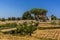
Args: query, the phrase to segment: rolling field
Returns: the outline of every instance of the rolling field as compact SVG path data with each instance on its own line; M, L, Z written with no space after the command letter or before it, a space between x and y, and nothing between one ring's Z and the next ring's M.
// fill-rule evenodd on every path
M16 36L8 35L0 34L0 40L40 40L40 39L32 37L26 36Z
M60 29L49 29L51 30L48 29L46 30L39 30L33 31L35 32L31 35L33 36L15 36L11 35L7 34L9 35L5 34L7 35L3 34L0 34L0 40L51 40L49 39L53 40L51 39L56 40L60 40Z
M32 22L30 21L36 22L36 20L18 20L20 21L14 20L16 21L2 21L4 22L0 21L0 24L12 23L17 23L17 24L25 22ZM57 25L52 25L51 22L39 22L38 28L39 27L53 27ZM57 22L59 22L58 20Z
M60 40L60 29L48 29L46 30L36 30L34 35L33 33L33 35L34 37L39 38L50 38L58 40Z
M60 29L45 29L41 30L37 29L38 30L34 31L35 32L31 35L33 36L14 36L10 35L0 34L0 40L47 40L53 39L60 40ZM50 22L40 22L38 26L39 27L51 27L56 25L51 25ZM29 21L26 20L24 21L20 20L22 21L10 21L0 22L0 24L3 24L16 22L17 24L22 23L26 21L29 22L31 22L31 20ZM4 30L3 30L1 31L6 31ZM50 38L51 39L49 39L49 38Z

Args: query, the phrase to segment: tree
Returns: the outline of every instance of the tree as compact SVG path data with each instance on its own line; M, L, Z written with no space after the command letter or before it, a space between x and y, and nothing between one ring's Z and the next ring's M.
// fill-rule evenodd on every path
M58 18L56 16L52 15L51 16L51 20L56 20Z
M17 26L17 32L23 34L27 34L31 36L31 35L33 32L34 31L38 28L32 25L33 24L28 23L24 22L26 23L20 24Z
M8 20L8 21L13 19L10 17L9 16L7 20Z
M5 18L1 18L1 21L5 21Z
M22 18L18 17L15 19L19 20Z
M46 16L47 10L44 9L34 8L33 9L29 11L33 14L34 14L36 20L39 20L39 18L44 18L45 20Z
M12 20L16 20L16 17L12 17Z
M60 18L57 19L60 20Z
M16 20L16 17L8 17L8 20Z
M24 13L22 17L24 20L27 19L33 19L33 18L30 13L31 12L28 11L24 12Z

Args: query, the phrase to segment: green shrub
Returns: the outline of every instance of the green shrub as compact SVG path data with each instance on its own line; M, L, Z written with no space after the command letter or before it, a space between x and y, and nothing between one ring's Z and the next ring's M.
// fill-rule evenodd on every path
M16 27L18 25L15 23L8 23L0 25L0 28L5 28Z
M5 21L6 19L5 18L1 18L1 21Z
M53 25L56 25L56 22L54 21L50 23Z
M17 27L17 32L24 35L27 34L31 36L31 35L33 32L34 31L38 28L36 27L31 24L25 23L22 24L19 24Z
M16 27L18 25L15 23L7 23L6 26L9 27Z
M60 25L60 22L57 24Z
M32 26L33 23L29 23L25 22L22 24L18 24L18 25L15 23L8 23L1 25L0 26L2 28L11 28L9 27L13 28L11 27L16 27L17 29L7 33L14 34L19 35L17 34L21 35L19 34L24 35L30 35L31 37L31 35L37 28L36 24L38 23L34 23L34 26L33 24Z

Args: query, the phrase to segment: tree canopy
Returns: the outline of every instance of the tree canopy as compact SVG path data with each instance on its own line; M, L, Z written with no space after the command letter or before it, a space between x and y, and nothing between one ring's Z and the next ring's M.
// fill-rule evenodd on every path
M46 14L47 12L47 10L38 8L34 8L30 10L31 13L36 14L42 14L42 13Z

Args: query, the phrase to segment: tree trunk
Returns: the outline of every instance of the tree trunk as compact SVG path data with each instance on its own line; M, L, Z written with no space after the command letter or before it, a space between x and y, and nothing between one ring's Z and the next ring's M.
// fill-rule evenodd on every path
M29 35L31 36L32 33L30 31Z

